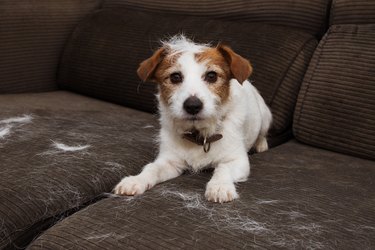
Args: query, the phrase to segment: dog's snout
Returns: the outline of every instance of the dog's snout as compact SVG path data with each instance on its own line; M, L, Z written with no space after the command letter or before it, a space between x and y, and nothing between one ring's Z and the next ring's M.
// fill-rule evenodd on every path
M185 100L183 104L183 108L184 108L186 112L192 115L196 115L197 114L202 110L203 106L203 105L202 101L198 98L194 96L191 96Z

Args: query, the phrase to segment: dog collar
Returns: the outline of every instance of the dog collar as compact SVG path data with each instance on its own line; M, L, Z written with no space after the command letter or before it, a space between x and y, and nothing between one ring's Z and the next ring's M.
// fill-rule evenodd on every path
M223 138L223 135L221 134L213 134L212 136L206 137L201 136L198 130L192 130L184 133L182 137L187 140L196 144L200 146L203 146L203 149L205 153L209 152L211 143L219 140Z

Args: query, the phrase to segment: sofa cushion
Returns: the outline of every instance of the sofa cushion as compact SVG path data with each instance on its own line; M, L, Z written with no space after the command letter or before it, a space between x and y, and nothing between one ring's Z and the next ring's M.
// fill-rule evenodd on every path
M375 60L375 25L333 25L318 46L305 77L298 99L294 121L294 132L297 139L309 144L366 158L375 159Z
M0 93L8 93L31 92L45 91L57 89L56 78L57 67L64 44L78 22L87 14L99 7L101 0L61 0L57 1L41 0L37 1L31 0L2 0L0 3L0 35L1 39L0 46Z
M240 197L237 201L224 204L207 203L203 197L205 185L210 177L210 173L187 174L165 183L160 184L140 196L133 198L115 197L102 200L78 212L55 225L36 240L28 249L78 249L83 247L91 249L245 249L373 249L375 245L375 192L375 173L374 162L315 148L292 141L268 151L251 157L252 174L247 182L238 185Z
M103 8L117 8L122 7L133 10L139 10L157 13L173 14L206 17L224 20L249 22L254 23L265 23L293 27L305 30L313 34L324 34L326 26L325 25L330 2L329 0L301 0L297 1L289 0L255 0L250 1L232 0L227 0L224 2L219 2L215 0L182 0L172 2L168 0L146 0L142 1L130 0L105 0Z
M142 12L110 9L97 12L80 24L67 44L62 60L59 75L59 83L62 88L121 104L137 109L154 113L156 106L155 95L156 83L141 83L136 74L139 63L148 58L159 45L159 39L184 31L188 35L194 37L196 41L216 43L220 41L228 44L241 55L250 58L254 68L254 73L251 78L273 112L274 118L272 133L276 135L283 134L291 125L293 111L300 85L306 68L317 43L316 39L310 34L290 28L258 24L226 22L172 15L167 17Z
M137 111L66 92L54 92L39 94L2 95L0 99L0 200L0 248L7 246L11 248L22 246L33 238L40 228L46 227L73 210L91 202L104 192L110 192L114 186L124 175L137 173L147 163L153 159L156 151L153 142L157 120L153 115Z
M335 25L338 24L364 24L375 23L375 1L363 0L358 0L354 1L348 0L334 0L332 4L330 19L330 23Z

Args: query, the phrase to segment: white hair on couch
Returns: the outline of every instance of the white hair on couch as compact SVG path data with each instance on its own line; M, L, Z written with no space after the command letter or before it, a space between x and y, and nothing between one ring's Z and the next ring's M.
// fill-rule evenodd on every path
M230 230L236 230L254 233L255 234L261 234L269 230L264 223L259 222L247 216L241 215L238 211L234 210L218 210L208 206L207 203L199 193L189 192L184 192L173 190L167 190L161 190L161 195L164 197L176 197L183 201L183 207L190 210L198 210L202 212L218 226L221 227L227 228Z
M53 147L54 147L59 150L66 152L69 152L80 151L88 148L92 146L90 145L81 145L73 146L69 146L65 144L52 141L53 143Z
M24 114L26 115L21 116L13 117L1 120L0 119L0 124L4 124L17 123L27 123L31 121L33 117L30 115Z
M6 135L9 135L11 130L11 126L7 126L0 128L0 139L4 138Z
M53 143L49 146L53 148L43 152L36 155L44 156L53 155L63 153L74 153L78 154L74 157L81 157L84 155L91 154L85 150L91 147L91 145L73 145L73 146L51 140L52 142Z
M12 117L0 120L0 125L5 125L0 127L0 139L4 139L4 138L12 133L13 128L18 128L16 127L21 126L30 122L34 118L30 115L26 114L25 115Z

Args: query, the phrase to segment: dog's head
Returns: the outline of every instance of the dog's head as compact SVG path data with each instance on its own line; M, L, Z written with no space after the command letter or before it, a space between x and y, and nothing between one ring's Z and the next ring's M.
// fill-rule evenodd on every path
M230 92L230 79L236 79L240 85L251 75L252 68L248 60L243 58L228 47L220 44L214 47L194 43L183 36L179 36L173 38L167 42L150 57L141 63L137 72L142 81L151 81L159 84L159 99L162 115L164 114L171 118L178 127L177 129L182 132L193 128L206 131L205 133L211 133L215 132L216 126L223 115L223 108L229 100Z

